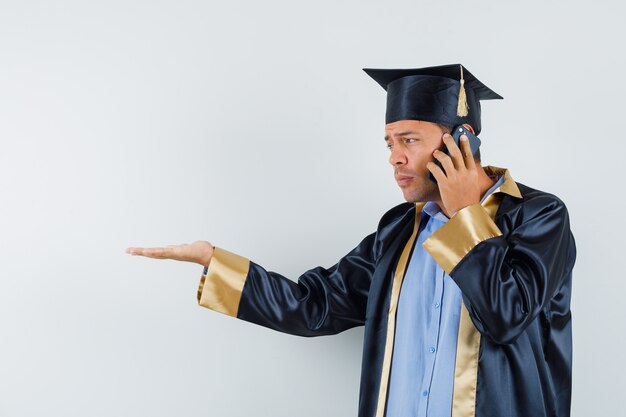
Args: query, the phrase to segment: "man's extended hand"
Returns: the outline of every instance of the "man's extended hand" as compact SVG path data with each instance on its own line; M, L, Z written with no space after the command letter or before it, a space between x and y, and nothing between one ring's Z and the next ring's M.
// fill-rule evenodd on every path
M438 165L433 162L428 162L427 167L436 179L438 184L441 198L447 214L451 217L462 208L480 202L480 188L476 163L471 152L469 141L465 135L461 136L461 151L450 134L445 134L443 140L448 149L450 156L439 150L434 151L434 157L442 163L443 171Z
M136 256L143 256L158 259L167 259L190 262L197 263L204 266L208 266L212 256L214 247L208 241L197 241L191 244L171 245L167 247L146 248L134 247L130 247L126 249L126 253Z

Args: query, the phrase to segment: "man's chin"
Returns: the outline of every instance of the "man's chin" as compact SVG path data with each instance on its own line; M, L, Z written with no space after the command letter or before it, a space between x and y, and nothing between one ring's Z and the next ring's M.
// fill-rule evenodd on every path
M403 195L405 200L410 203L414 203L432 201L436 199L438 195L436 186L433 190L414 189L402 188Z
M405 201L409 203L417 203L424 202L428 201L428 199L420 198L409 197L405 197Z

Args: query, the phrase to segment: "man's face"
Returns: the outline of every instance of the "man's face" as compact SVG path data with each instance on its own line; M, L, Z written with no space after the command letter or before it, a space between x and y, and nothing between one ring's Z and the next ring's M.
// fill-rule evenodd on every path
M385 140L391 151L389 161L394 169L394 176L403 193L405 199L409 202L421 202L438 200L440 196L437 184L429 179L429 171L426 167L427 162L434 161L433 153L435 149L439 149L442 145L444 132L437 124L429 122L412 120L402 120L385 125Z

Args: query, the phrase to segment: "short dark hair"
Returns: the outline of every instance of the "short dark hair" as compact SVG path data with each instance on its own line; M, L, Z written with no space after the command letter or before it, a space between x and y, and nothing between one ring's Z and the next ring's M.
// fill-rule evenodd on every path
M447 133L450 134L452 131L452 126L447 125L439 123L436 123L442 131L443 133ZM474 155L474 159L475 161L480 163L481 162L481 158L480 149L478 149L476 153Z

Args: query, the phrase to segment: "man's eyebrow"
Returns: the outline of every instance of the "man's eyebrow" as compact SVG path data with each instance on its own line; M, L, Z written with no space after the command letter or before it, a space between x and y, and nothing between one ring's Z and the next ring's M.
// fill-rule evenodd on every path
M396 134L393 136L404 136L412 134L416 134L419 135L419 132L410 130L406 130L408 131L403 131ZM389 135L385 135L384 139L386 143L388 140L389 142Z

